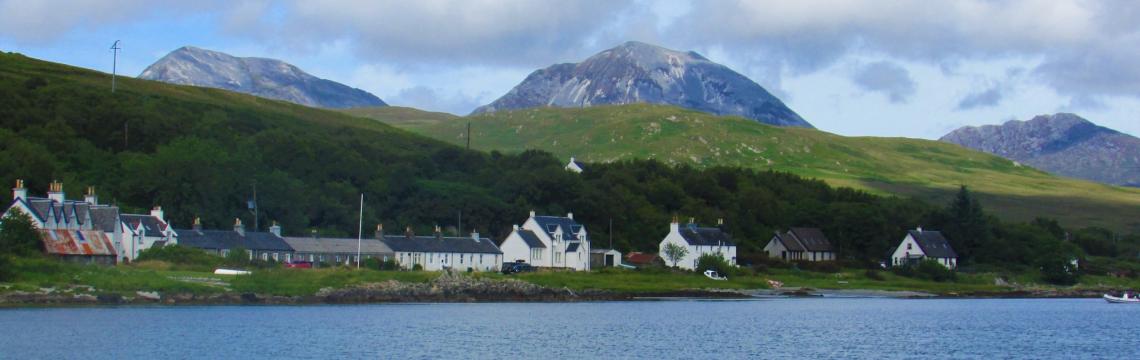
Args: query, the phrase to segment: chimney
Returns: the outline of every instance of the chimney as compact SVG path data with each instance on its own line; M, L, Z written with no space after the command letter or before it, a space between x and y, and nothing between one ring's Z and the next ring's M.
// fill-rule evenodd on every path
M923 232L923 228L920 226L919 226L916 228L917 232L921 233Z
M436 238L441 240L442 238L442 230L440 226L438 225L436 225L434 229L434 233Z
M406 228L405 235L408 239L413 239L414 237L415 236L411 226L407 226Z
M724 222L723 218L718 218L717 221L717 225L719 226L723 226L724 224Z
M519 225L515 224L514 226L513 224L513 230L511 231L517 232L519 229Z
M61 203L65 200L65 195L62 188L62 183L54 179L49 186L48 198L54 201Z
M85 196L85 202L90 204L93 205L98 205L98 196L96 195L94 186L88 186L86 195Z
M238 233L239 235L244 236L245 234L245 229L240 218L235 218L234 231Z
M473 231L471 235L473 240L476 242L479 242L480 240L480 235L478 232L474 231Z
M318 232L316 229L312 229L311 232L311 236L313 239L317 239L319 237Z
M695 224L695 219L694 217L690 217L688 223L688 224L693 225Z
M534 210L531 210L529 213L530 218L534 218L536 215Z
M273 234L278 237L281 237L281 232L282 228L281 227L278 223L277 221L273 221L272 225L269 229L269 231Z
M192 229L196 231L200 231L201 229L201 222L200 217L195 217L193 222Z
M379 240L383 240L383 226L381 222L379 225L378 223L376 229L375 234L375 238Z
M574 219L573 214L572 212L568 212L567 214L567 218L571 219L572 220Z
M676 217L674 217L672 221L670 223L670 233L678 233L679 231L679 224Z
M157 218L162 221L165 221L164 216L164 212L161 207L162 206L156 206L150 211L150 215Z
M27 200L27 190L24 186L24 183L22 179L17 179L15 186L13 189L13 200L20 199Z

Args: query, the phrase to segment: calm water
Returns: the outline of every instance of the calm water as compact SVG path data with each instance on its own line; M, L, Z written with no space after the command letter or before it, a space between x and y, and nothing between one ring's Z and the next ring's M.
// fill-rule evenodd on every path
M751 301L682 301L555 304L449 304L267 307L186 307L46 309L0 309L0 358L399 358L516 358L539 359L590 358L1135 358L1140 352L1140 305L1110 305L1101 300L911 300L889 299L779 299Z

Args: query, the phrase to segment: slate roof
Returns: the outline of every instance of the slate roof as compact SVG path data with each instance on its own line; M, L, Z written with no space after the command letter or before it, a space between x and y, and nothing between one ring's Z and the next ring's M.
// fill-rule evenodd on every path
M534 218L540 227L552 236L555 231L555 227L560 227L563 229L563 233L567 235L567 239L573 239L573 234L577 234L582 227L583 226L572 219L567 217L545 216L535 216Z
M93 228L101 230L112 234L117 226L119 217L119 210L117 207L109 206L98 206L98 205L90 208L92 223Z
M735 246L728 234L719 228L699 227L694 224L688 224L688 226L681 227L679 230L681 235L690 246Z
M570 242L572 243L568 243L565 252L577 252L580 244L579 242Z
M907 233L916 240L926 257L941 258L957 258L956 252L951 247L943 235L938 231L923 230L925 231L912 230Z
M285 237L284 241L288 244L298 253L345 253L356 254L358 242L356 238L325 238L303 237ZM365 238L360 240L360 250L362 254L393 254L392 249L380 241L374 238Z
M179 245L204 249L212 249L216 250L242 248L247 250L264 251L293 251L293 248L280 237L268 232L245 232L244 236L233 230L199 230L188 229L175 231L179 234L178 241Z
M533 231L523 229L519 229L518 233L523 240L529 248L546 248L545 244L541 241Z
M811 252L834 252L834 248L830 242L819 228L792 228L788 233L790 234L803 245L804 249Z
M780 242L787 251L800 252L805 251L805 248L794 237L790 236L782 235L779 232L775 232L774 239Z
M394 251L401 252L465 253L475 253L502 254L501 250L488 238L480 238L477 242L471 237L444 237L428 236L384 235L381 241Z
M149 237L153 234L161 234L166 228L166 223L154 216L149 215L129 214L121 214L120 217L121 221L129 225L130 228L135 229L140 223L144 228L145 232Z

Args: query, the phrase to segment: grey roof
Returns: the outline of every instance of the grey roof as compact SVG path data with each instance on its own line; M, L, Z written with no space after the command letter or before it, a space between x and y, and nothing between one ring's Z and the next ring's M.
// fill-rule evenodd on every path
M357 252L358 247L358 239L354 238L285 237L284 240L287 243L298 253L348 253L353 254ZM360 250L362 254L389 254L393 253L392 249L379 240L372 238L360 239Z
M613 249L599 248L592 248L589 253L596 254L602 254L607 253L612 251L620 253L621 252Z
M833 246L820 229L816 228L792 228L788 233L801 243L806 251L817 252L833 252L834 250Z
M774 236L773 240L780 242L787 251L800 252L805 251L805 248L794 237L790 236L782 235L777 231Z
M926 257L941 258L958 258L955 252L951 247L948 242L939 231L932 231L926 230L922 231L912 230L908 232L916 241Z
M180 245L204 249L212 249L216 250L242 248L247 250L268 251L293 251L293 248L280 237L268 232L245 232L244 236L233 230L200 230L187 229L175 231L179 234L178 241Z
M54 215L53 207L52 205L53 201L48 199L38 198L32 198L28 197L26 203L39 219L46 221L49 215Z
M381 241L394 251L405 252L463 253L477 253L502 254L501 250L490 239L481 237L478 241L471 237L448 237L426 236L388 235L384 235Z
M524 229L519 229L518 233L523 240L529 248L546 248L545 244L541 241L533 231Z
M96 205L98 206L92 206L89 211L91 215L93 228L99 229L105 232L113 233L118 223L119 215L119 208L112 206L106 206Z
M698 227L694 224L690 224L680 228L680 234L686 241L689 245L698 246L735 246L728 234L719 228Z
M156 234L160 233L166 229L166 223L157 217L149 215L129 214L120 214L121 221L128 224L130 228L135 229L140 223L144 228L146 234Z
M568 242L565 252L574 252L578 251L578 250L580 243L578 242L570 242L569 244Z
M553 234L555 227L562 227L564 234L577 234L582 227L583 226L572 219L567 217L545 216L535 216L534 219L542 229L546 231L550 234Z

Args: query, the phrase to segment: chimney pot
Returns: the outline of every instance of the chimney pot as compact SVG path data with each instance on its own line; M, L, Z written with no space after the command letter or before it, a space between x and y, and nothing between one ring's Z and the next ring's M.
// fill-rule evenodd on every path
M195 230L201 230L201 222L200 217L195 217L192 225L192 229Z
M281 227L278 223L277 221L273 221L272 225L269 229L271 233L278 237L281 237L281 232L282 228Z
M240 218L235 218L234 231L239 233L239 235L243 236L245 235L245 231L244 226L241 221Z
M532 218L534 218L536 215L534 210L532 210L529 212L529 216Z
M572 212L568 212L567 214L567 218L571 219L571 221L574 217L573 218L573 214Z
M65 199L65 195L62 189L62 183L57 180L53 180L49 187L49 191L48 195L49 199L62 203Z
M515 224L514 226L513 224L513 231L518 231L519 229L519 225Z
M22 179L17 179L15 186L13 189L13 200L20 199L27 199L27 191L25 187L24 188L24 183Z

